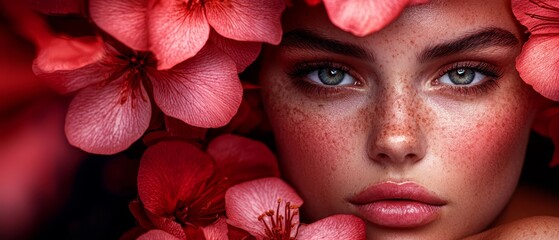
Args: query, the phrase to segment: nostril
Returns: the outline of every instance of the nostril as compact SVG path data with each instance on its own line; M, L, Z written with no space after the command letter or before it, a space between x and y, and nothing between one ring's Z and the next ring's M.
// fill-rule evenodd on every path
M386 154L384 153L380 153L376 155L378 156L377 157L380 159L386 159L390 157Z
M410 159L417 159L418 157L418 155L413 153L409 153L411 154L407 154L405 157L405 158Z

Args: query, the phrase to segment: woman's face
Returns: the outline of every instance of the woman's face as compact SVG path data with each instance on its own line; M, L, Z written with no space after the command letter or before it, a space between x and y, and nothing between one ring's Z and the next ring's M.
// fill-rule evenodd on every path
M265 104L276 138L278 151L284 176L299 192L305 201L301 211L308 222L334 214L354 214L366 220L369 239L402 237L442 239L455 238L479 232L488 226L503 208L514 191L521 168L530 127L539 102L537 95L519 79L514 67L515 59L521 48L520 32L511 15L509 1L456 0L452 1L433 1L429 4L407 8L397 21L377 33L361 38L342 31L331 24L323 8L300 6L286 9L284 27L284 39L280 45L264 48L260 76Z

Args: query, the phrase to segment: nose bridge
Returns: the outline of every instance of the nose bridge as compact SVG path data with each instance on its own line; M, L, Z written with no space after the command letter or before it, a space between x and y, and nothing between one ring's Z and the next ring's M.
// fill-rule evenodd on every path
M426 143L420 120L420 113L425 113L422 102L418 94L417 90L404 81L402 81L385 86L380 92L373 116L373 129L371 132L370 140L369 157L374 160L380 163L391 163L414 162L422 159L425 153Z

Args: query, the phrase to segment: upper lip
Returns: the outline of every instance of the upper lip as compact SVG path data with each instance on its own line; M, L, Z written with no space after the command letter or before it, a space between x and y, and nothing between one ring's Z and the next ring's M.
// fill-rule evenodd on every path
M441 206L446 204L447 202L439 197L433 192L413 182L400 182L388 181L373 185L369 187L348 199L351 204L362 205L385 200L401 200L414 201L430 205Z

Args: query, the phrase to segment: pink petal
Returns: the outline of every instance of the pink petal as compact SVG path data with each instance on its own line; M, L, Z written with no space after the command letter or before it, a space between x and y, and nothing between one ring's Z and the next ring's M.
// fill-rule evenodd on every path
M151 230L137 238L137 240L180 240L180 238L178 238L173 235L161 230Z
M131 48L144 51L148 49L148 39L147 8L148 0L89 0L89 9L91 17L96 24L102 29L117 39Z
M206 240L228 240L227 234L228 232L228 228L225 217L220 217L215 223L208 226L202 228L203 230L204 236Z
M208 179L213 173L213 166L210 157L199 149L188 143L176 141L169 141L156 144L146 150L140 164L138 175L138 193L145 209L158 216L173 213L179 200L186 200L196 196L193 196L200 184Z
M44 80L56 90L61 93L67 93L75 91L93 83L101 81L105 78L107 73L112 70L100 62L107 57L107 53L100 37L84 37L82 38L68 39L56 38L49 42L47 47L40 49L38 55L33 64L33 70L38 77Z
M279 169L277 165L277 161L273 153L269 150L267 146L260 142L239 136L226 134L214 139L208 146L207 150L208 154L212 156L215 161L216 167L216 171L219 175L227 178L229 183L232 185L245 181L266 177L279 177Z
M379 30L390 23L398 17L402 11L408 4L408 0L384 0L380 1L376 0L323 0L327 12L333 24L342 29L358 36L364 36Z
M540 0L536 1L526 0L512 0L512 8L514 14L521 24L527 27L532 34L540 34L559 33L559 25L558 21L559 15L559 2L555 0Z
M71 144L80 148L88 152L99 154L114 154L126 149L135 141L141 137L146 130L149 124L151 113L151 105L144 87L139 83L139 89L129 91L130 87L126 80L120 78L110 82L107 86L93 85L88 87L79 92L70 104L66 119L66 125L65 129L68 140Z
M545 97L559 102L559 75L555 73L559 72L559 53L557 49L559 45L559 38L555 36L531 36L529 40L525 43L521 52L516 61L516 67L522 79L533 87L538 92ZM545 62L541 60L545 58Z
M208 22L217 32L224 37L240 41L265 42L278 45L281 39L282 31L280 20L281 14L285 8L285 4L284 0L262 0L256 3L252 0L231 0L226 2L220 1L207 1L205 6Z
M203 47L209 38L210 30L206 17L202 8L195 6L188 12L184 5L172 0L160 0L149 12L149 38L151 46L150 48L156 56L158 60L158 69L168 69L183 61L192 57L198 53Z
M212 45L208 44L198 55L180 64L169 70L150 73L152 79L154 94L154 99L157 104L166 115L179 119L190 125L205 128L213 128L225 125L233 116L236 112L240 104L242 97L242 87L237 74L235 63L228 57Z
M290 186L278 178L264 178L242 183L234 186L227 191L225 196L226 210L228 218L228 223L234 226L245 230L255 236L260 237L264 236L264 225L258 219L258 217L269 210L276 210L279 198L284 203L289 202L298 206L302 205L303 201ZM298 224L298 217L296 215L294 224Z
M223 37L219 35L214 32L210 35L210 41L217 47L230 57L236 64L238 73L244 71L251 63L255 61L258 56L260 52L261 47L261 43L255 42L243 42L237 41Z
M365 223L358 217L351 215L334 215L320 220L309 225L303 226L300 227L297 239L306 240L314 239L319 240L317 239L329 240L327 239L336 240L342 239L347 240L366 240L366 232Z

